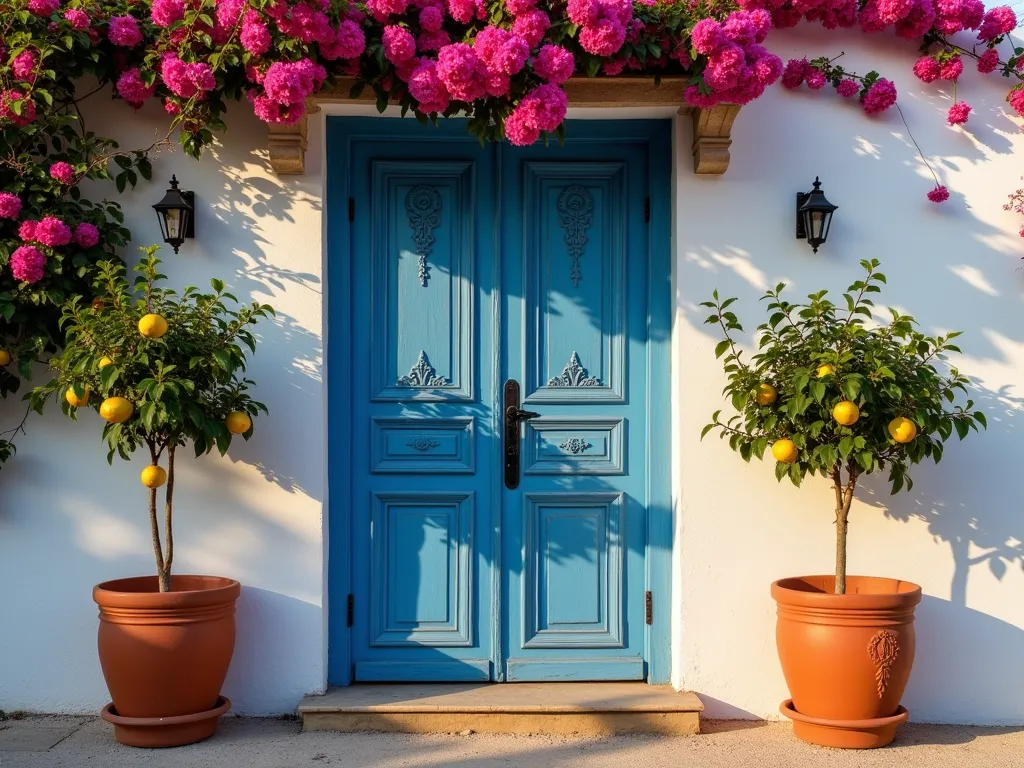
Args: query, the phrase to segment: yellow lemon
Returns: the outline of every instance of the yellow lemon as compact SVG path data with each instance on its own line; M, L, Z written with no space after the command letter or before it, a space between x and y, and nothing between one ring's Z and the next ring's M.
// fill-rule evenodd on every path
M109 397L101 404L99 413L102 418L111 423L122 423L131 418L134 412L134 406L126 399L122 397Z
M90 389L85 386L83 394L80 398L77 396L73 388L69 388L66 390L65 397L66 401L73 407L80 407L84 406L88 403L90 396Z
M141 483L148 488L153 489L161 487L166 483L167 477L166 470L159 466L155 465L150 465L143 469L140 476Z
M858 406L854 403L850 401L840 401L833 409L832 415L836 422L844 426L851 426L858 421L860 414Z
M13 358L11 354L8 350L4 349L0 349L0 367L6 366L11 363Z
M909 419L904 417L897 417L888 423L888 432L897 443L908 443L915 439L918 431L915 423Z
M167 322L161 315L152 313L144 316L139 321L138 328L141 335L148 338L160 338L167 332L168 326Z
M787 438L785 438L775 442L772 446L772 455L780 463L792 464L797 460L799 451L793 441Z
M769 405L775 402L777 398L777 391L775 387L767 383L760 383L756 390L756 398L759 405Z
M834 367L830 364L823 364L818 367L816 373L818 379L823 378L829 375L833 375L835 371Z
M242 411L234 411L229 413L225 421L226 426L229 432L233 434L242 434L246 432L251 428L252 424L250 416L246 413Z
M100 360L98 364L98 368L101 369L113 364L114 361L108 356L103 356Z

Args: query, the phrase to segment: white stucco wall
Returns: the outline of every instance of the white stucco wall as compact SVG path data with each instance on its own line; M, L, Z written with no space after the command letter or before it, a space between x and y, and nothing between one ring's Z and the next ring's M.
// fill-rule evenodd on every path
M858 72L873 67L896 81L907 122L953 197L940 207L924 199L930 181L895 109L874 120L834 94L772 89L736 119L731 169L720 179L696 178L686 151L677 153L675 375L677 531L675 682L702 695L710 716L774 717L786 691L774 648L774 605L767 590L771 581L784 576L831 572L835 560L831 492L826 480L812 479L799 489L775 482L771 462L747 464L711 435L701 444L698 433L715 409L729 407L721 398L724 377L714 359L715 329L702 326L707 310L696 306L714 291L741 299L734 307L749 332L766 318L757 298L780 279L792 285L791 301L824 287L838 293L859 276L859 259L878 257L890 282L881 303L914 315L927 333L963 329L961 369L978 383L977 401L990 420L989 431L950 445L940 466L916 468L914 492L891 497L883 478L864 482L850 517L850 573L898 577L918 582L926 594L917 612L918 656L904 702L915 720L1024 724L1024 505L1017 487L1024 428L1024 242L1016 233L1023 222L1001 208L1024 172L1024 137L1004 102L1007 80L981 77L969 66L958 93L976 109L964 131L945 125L949 89L920 83L908 72L914 54L904 42L802 29L771 38L772 50L784 57L845 52L844 65ZM794 194L807 189L818 174L830 201L839 205L828 241L816 255L794 236ZM679 128L680 146L687 147L689 129Z
M927 595L919 610L920 651L906 702L918 720L1024 724L1024 604L1021 600L1024 512L1013 483L1024 408L1024 275L1017 271L1024 248L1015 219L1000 207L1018 179L1024 139L1005 112L1003 83L967 75L960 94L977 108L966 133L945 127L939 87L914 87L907 45L838 37L810 29L774 36L772 48L783 56L844 50L851 69L870 63L897 80L906 117L954 197L940 208L923 199L929 184L896 112L874 121L833 94L771 92L742 112L735 126L732 166L721 180L693 176L688 119L676 122L674 447L677 526L673 635L674 683L700 693L711 716L774 717L785 688L774 652L774 611L767 584L781 576L829 570L834 556L828 487L816 479L799 490L775 484L770 465L746 465L715 439L699 443L699 429L719 406L723 380L697 306L715 287L742 300L737 306L750 329L760 321L756 299L767 285L787 279L797 297L822 286L840 290L857 276L859 258L879 257L890 279L889 300L933 330L963 329L964 371L978 379L991 430L949 450L940 469L919 468L914 492L891 499L881 483L866 486L851 519L851 571L915 579ZM159 240L152 205L172 172L198 196L197 239L166 259L166 272L178 287L220 276L242 297L269 302L278 310L278 321L264 323L251 371L272 414L259 420L253 442L235 444L229 457L182 462L176 514L176 570L232 575L246 585L239 606L239 641L225 690L239 713L289 712L304 693L322 690L326 675L326 504L322 212L323 121L312 119L304 177L277 177L266 167L266 130L244 106L230 111L228 135L198 164L175 151L155 161L155 182L121 198L138 246ZM54 411L30 421L16 460L0 473L0 605L0 708L58 712L94 711L108 699L95 656L93 583L151 571L144 498L137 480L143 461L107 467L95 416L75 427ZM817 173L838 211L829 241L817 256L792 236L794 194L807 189ZM86 112L92 130L117 136L125 146L144 145L165 123L160 111L148 108L133 121L124 106L96 97ZM19 403L0 402L0 430L20 419ZM338 108L334 112L373 114L372 108ZM571 116L599 118L607 111L572 112Z

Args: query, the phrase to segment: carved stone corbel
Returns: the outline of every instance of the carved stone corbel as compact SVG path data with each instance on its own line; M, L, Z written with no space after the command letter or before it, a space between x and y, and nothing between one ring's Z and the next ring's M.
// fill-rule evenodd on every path
M304 159L307 146L307 116L304 115L299 122L292 124L268 124L269 138L269 157L271 166L276 173L283 175L288 174L292 175L304 173L305 167Z
M730 104L722 104L709 108L694 109L692 113L693 135L692 153L694 158L694 172L699 175L723 175L728 168L730 160L731 132L734 121L740 109L740 105Z

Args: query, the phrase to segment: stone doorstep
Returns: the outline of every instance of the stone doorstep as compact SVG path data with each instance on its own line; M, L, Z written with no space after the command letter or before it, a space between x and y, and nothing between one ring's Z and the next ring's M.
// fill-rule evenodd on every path
M606 736L628 734L689 735L699 733L702 704L696 694L676 691L668 686L653 686L638 682L597 683L407 684L372 684L333 688L323 695L306 697L298 708L304 731L366 731L416 733L444 732L457 733L465 731L523 735L555 735Z

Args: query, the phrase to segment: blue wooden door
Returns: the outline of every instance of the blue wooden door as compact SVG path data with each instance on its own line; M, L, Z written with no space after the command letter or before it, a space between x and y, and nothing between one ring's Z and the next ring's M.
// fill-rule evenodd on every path
M346 402L331 418L331 682L644 679L651 647L644 597L648 585L652 450L668 451L650 435L651 407L667 411L667 382L651 380L650 225L651 180L652 148L667 148L667 126L652 124L635 138L620 138L621 124L574 125L567 145L518 149L505 145L480 146L455 120L431 130L406 121L332 118L329 122L329 206L351 221L330 224L330 332L347 338L328 341L331 396ZM507 378L521 383L524 408L538 413L522 427L520 484L512 490L504 482L502 389ZM347 584L351 596L333 591Z

